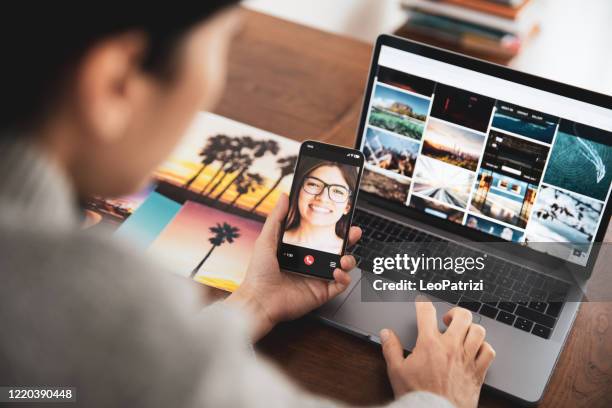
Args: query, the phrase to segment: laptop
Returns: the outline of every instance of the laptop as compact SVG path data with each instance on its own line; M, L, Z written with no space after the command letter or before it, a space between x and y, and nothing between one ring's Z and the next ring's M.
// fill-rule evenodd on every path
M535 404L541 399L584 296L583 289L592 272L610 220L610 198L612 166L612 98L433 47L383 34L376 42L355 146L367 156L354 222L364 230L362 241L352 250L358 261L349 290L317 312L319 317L331 325L377 343L379 330L387 326L396 331L408 351L414 346L417 334L416 318L412 302L420 291L405 291L384 299L374 292L372 282L379 280L394 282L409 279L435 283L447 279L469 279L483 283L483 288L429 291L440 317L456 304L473 311L474 321L484 326L497 356L487 375L485 385L523 404ZM390 269L379 275L373 273L375 258L404 252L448 256L479 256L487 258L487 269L469 271L458 277L454 271L420 271L415 274Z

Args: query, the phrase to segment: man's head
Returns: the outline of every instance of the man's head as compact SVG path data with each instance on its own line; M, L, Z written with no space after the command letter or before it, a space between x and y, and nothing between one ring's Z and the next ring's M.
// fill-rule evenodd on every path
M129 193L146 181L150 173L172 150L198 110L211 108L219 98L225 82L226 63L229 44L240 23L240 10L234 6L238 0L206 0L197 6L180 3L158 6L151 3L141 7L129 4L114 9L106 3L99 10L85 3L68 14L24 9L4 18L12 21L3 27L3 74L0 80L6 106L0 114L0 138L29 137L48 151L71 178L80 195L95 194L113 196Z

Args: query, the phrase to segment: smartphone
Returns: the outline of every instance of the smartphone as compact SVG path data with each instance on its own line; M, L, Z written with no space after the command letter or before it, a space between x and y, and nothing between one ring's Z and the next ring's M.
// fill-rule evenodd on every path
M313 277L329 280L333 279L333 272L340 264L340 259L344 254L348 240L348 235L354 212L364 164L364 155L358 150L312 141L306 141L301 146L296 166L289 198L289 210L283 226L278 249L278 258L281 269Z

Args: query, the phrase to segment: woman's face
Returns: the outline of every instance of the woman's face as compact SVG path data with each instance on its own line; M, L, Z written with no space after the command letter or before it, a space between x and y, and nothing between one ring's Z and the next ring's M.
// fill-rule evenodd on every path
M350 209L350 200L348 199L344 202L337 202L330 199L329 189L335 187L329 187L325 188L317 195L306 192L303 184L298 197L298 207L300 214L302 220L317 226L331 226L336 224L342 216L348 213ZM338 185L350 189L339 168L334 166L322 166L307 174L304 183L308 183L313 179L308 179L308 177L319 180L329 185Z

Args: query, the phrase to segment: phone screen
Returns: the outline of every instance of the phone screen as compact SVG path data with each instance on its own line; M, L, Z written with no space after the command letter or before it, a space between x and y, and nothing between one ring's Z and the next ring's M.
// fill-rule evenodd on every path
M362 153L357 150L316 142L307 141L302 144L290 193L288 214L284 224L278 255L281 268L291 271L326 279L333 279L333 270L340 265L340 258L344 253L355 207L364 160Z

